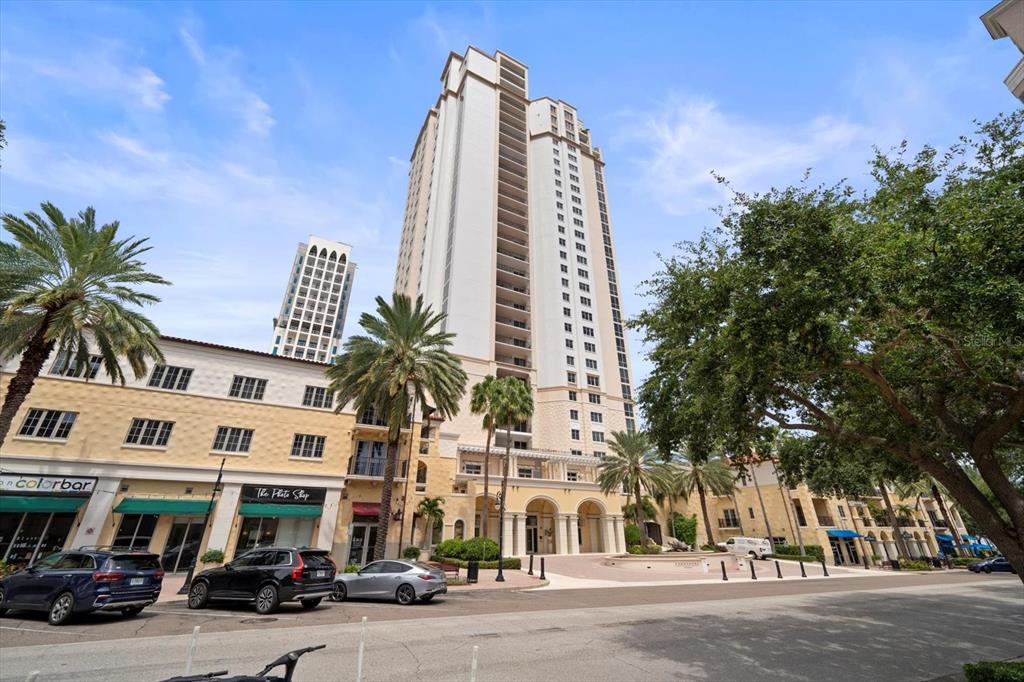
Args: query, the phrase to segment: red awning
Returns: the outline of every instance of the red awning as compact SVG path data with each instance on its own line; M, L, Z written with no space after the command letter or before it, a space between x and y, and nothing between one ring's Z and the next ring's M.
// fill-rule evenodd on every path
M352 505L353 511L353 515L360 516L379 516L380 508L380 503L362 502L353 502Z

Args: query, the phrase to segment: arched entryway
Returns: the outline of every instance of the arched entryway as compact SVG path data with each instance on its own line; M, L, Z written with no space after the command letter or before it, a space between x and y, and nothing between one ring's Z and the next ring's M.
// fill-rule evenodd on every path
M498 542L500 521L499 518L499 511L494 496L490 496L486 498L487 504L486 506L489 519L487 536ZM482 535L482 520L485 507L485 499L483 495L476 497L473 537L478 537Z
M579 542L579 549L581 553L608 552L604 545L604 541L602 524L606 511L603 505L593 500L584 500L577 509L578 519L577 529Z
M531 500L526 507L526 553L549 554L559 551L556 547L556 536L555 520L558 513L558 508L555 502L549 498L539 497Z

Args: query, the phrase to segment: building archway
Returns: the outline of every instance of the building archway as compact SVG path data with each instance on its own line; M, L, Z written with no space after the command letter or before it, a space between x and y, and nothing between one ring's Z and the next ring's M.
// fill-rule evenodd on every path
M605 546L602 526L606 511L603 505L593 500L588 499L581 502L577 509L578 519L577 528L580 553L592 553L609 551Z
M555 553L560 550L556 546L556 533L555 522L558 511L557 504L550 498L539 496L530 500L526 506L526 553L546 554Z
M889 533L885 531L880 531L879 535L881 547L884 553L884 558L888 560L898 559L898 554L895 542L890 537Z
M454 521L453 530L453 538L458 539L465 539L465 523L462 519L458 519Z

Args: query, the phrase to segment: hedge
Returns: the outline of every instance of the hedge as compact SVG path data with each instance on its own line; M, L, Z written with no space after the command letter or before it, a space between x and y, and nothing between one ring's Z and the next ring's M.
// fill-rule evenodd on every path
M642 534L638 526L634 524L626 524L624 527L624 533L625 543L627 546L640 545L642 540Z
M982 662L963 665L966 682L1024 682L1024 662L1017 661L1013 662Z
M806 563L820 563L817 557L806 555L785 555L776 554L772 555L766 555L766 558L771 559L785 560L798 561L802 561Z
M674 522L675 537L685 543L691 546L696 545L697 519L696 513L689 517L677 513Z
M439 555L432 555L431 560L438 563L456 565L462 568L468 568L469 560L452 557L443 557ZM503 569L513 569L517 570L521 568L521 560L518 558L505 558L502 563ZM492 561L479 561L479 568L484 569L498 569L498 560Z
M965 567L971 565L980 561L981 559L974 557L952 557L951 559L953 566L960 566Z
M932 570L933 565L929 562L915 560L899 559L899 565L901 570Z
M637 544L628 546L627 550L629 554L639 555L658 554L662 553L662 548L655 544L648 545L646 548L641 545Z
M789 557L802 555L798 545L785 545L777 544L774 548L776 555ZM811 544L804 544L804 551L805 555L809 555L819 562L825 560L825 554L822 546Z

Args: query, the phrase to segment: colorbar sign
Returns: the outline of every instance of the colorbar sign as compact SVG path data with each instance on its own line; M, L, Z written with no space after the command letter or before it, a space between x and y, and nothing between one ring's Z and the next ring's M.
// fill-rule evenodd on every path
M88 496L92 494L96 483L96 478L86 477L71 477L12 474L0 474L0 492L19 494L52 494L78 496Z

